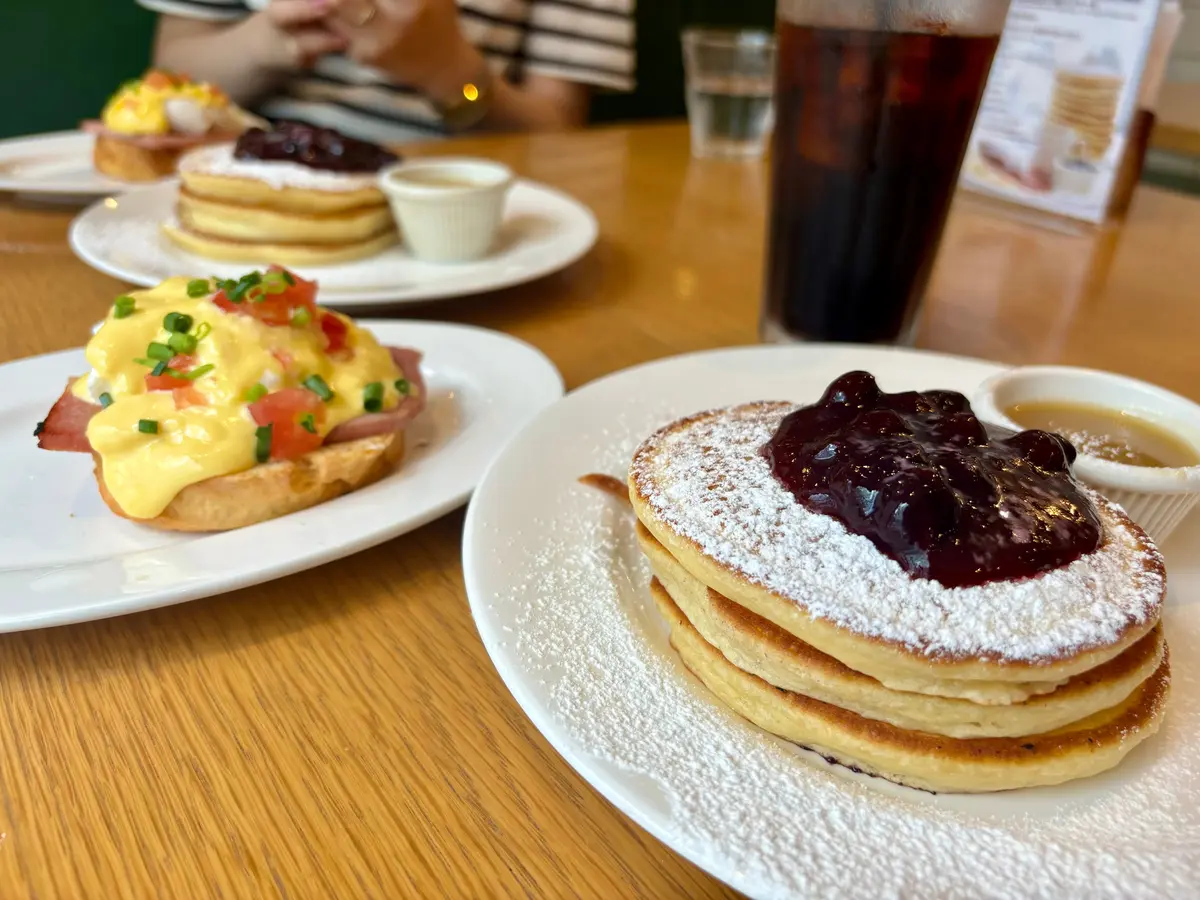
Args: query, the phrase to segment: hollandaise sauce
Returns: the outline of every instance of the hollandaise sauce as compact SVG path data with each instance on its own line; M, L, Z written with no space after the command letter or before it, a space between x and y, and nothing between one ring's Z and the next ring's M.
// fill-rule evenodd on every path
M151 70L144 78L125 82L108 101L101 114L101 120L106 127L120 133L134 135L167 134L173 130L167 106L169 100L186 100L201 108L225 108L229 102L227 96L218 88L210 84L193 82L183 77L159 70Z
M91 371L72 385L74 395L101 407L87 425L87 439L102 463L105 486L127 515L150 519L160 514L183 488L209 478L243 471L260 462L294 458L317 449L333 428L360 415L394 409L408 386L388 350L348 318L314 305L315 285L285 271L274 269L223 282L180 278L117 299L85 350Z

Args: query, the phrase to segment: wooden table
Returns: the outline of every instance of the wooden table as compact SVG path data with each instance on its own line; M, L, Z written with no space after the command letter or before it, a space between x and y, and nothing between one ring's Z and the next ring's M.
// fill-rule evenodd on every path
M1163 84L1157 105L1156 124L1150 139L1150 145L1155 149L1193 156L1200 156L1200 82L1168 82Z
M733 893L656 842L608 805L562 762L521 714L489 663L467 611L460 564L460 511L383 546L309 572L231 594L126 618L0 637L0 897L288 897L721 897ZM416 310L415 314L500 328L540 346L561 369L570 388L617 369L664 355L755 340L766 182L760 165L688 161L685 129L673 124L560 135L473 140L459 149L503 159L521 172L569 191L596 210L603 235L594 253L568 271L534 285ZM1032 227L961 201L949 229L920 342L927 347L1018 362L1059 361L1119 369L1200 398L1200 366L1194 354L1200 303L1200 201L1142 188L1123 229L1074 236ZM0 361L77 345L123 285L76 262L64 243L70 213L0 205Z

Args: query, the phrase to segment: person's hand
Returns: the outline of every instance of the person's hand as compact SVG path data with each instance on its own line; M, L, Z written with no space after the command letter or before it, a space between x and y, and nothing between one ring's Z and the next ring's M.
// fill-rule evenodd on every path
M273 0L265 10L249 19L246 24L254 28L262 63L269 68L288 71L308 68L323 55L343 51L347 45L347 38L328 27L331 17L338 4L338 0Z
M455 0L336 0L337 7L327 20L328 28L346 40L346 54L356 61L380 69L396 80L419 89L436 100L447 100L483 66L483 58L464 38L459 27Z

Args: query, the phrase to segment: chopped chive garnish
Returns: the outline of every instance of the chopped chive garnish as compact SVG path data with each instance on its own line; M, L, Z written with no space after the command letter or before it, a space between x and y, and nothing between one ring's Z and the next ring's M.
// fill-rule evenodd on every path
M111 394L107 392L104 392L99 395L98 400L101 407L106 408L114 402Z
M166 331L174 333L185 333L189 332L193 324L193 318L188 315L176 312L172 312L167 314L163 321L163 325Z
M300 417L299 422L302 428L310 433L317 434L317 429L315 423L315 416L311 413L305 413Z
M268 390L262 383L256 383L245 391L244 397L247 403L251 403L255 402L268 394Z
M411 390L411 386L408 380L404 378L401 378L395 381L394 385L397 391L403 396L408 396Z
M114 302L114 309L113 314L115 319L122 319L132 315L136 308L136 301L132 296L124 295L117 298Z
M159 424L157 420L149 419L140 419L137 424L138 432L146 434L157 434L159 430Z
M175 354L171 347L165 344L157 342L152 342L148 345L146 353L147 357L152 359L169 361Z
M153 368L157 366L159 361L143 358L135 358L134 361L136 364Z
M296 282L294 276L290 272L285 269L280 272L284 281L290 286L294 286Z
M167 361L163 360L159 360L154 366L151 373L154 376L160 376L168 371Z
M189 354L195 350L197 345L197 339L192 335L184 333L172 333L167 341L167 345L174 353L185 354Z
M258 463L264 463L269 459L271 450L273 425L269 424L257 428L255 433L256 437L255 458Z
M256 270L243 276L234 283L226 282L225 292L229 300L236 304L244 301L249 290L262 282L262 274Z
M293 326L302 327L309 325L312 319L311 314L307 307L301 307L293 311L291 318L291 323Z
M176 376L186 380L193 381L214 370L215 364L205 364L186 372L180 373Z
M379 412L382 408L382 402L384 394L384 388L382 382L372 382L365 386L363 392L363 399L364 409L368 412Z
M210 293L211 288L210 281L203 279L193 279L188 282L187 289L187 293L189 297L194 298L202 297Z
M323 401L328 402L333 399L334 394L325 381L321 376L314 374L306 378L301 382L302 386L308 389L314 393Z
M205 338L211 333L212 329L211 325L207 322L202 322L197 326L195 336L197 341L202 340Z
M275 295L284 293L288 286L279 271L269 272L263 277L262 282L263 290L268 294Z

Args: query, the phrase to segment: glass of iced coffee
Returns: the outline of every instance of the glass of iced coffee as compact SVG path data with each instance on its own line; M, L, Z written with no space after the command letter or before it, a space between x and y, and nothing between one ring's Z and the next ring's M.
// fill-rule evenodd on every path
M1009 0L779 0L771 204L761 330L763 339L885 343L910 343L974 120L1008 10Z

